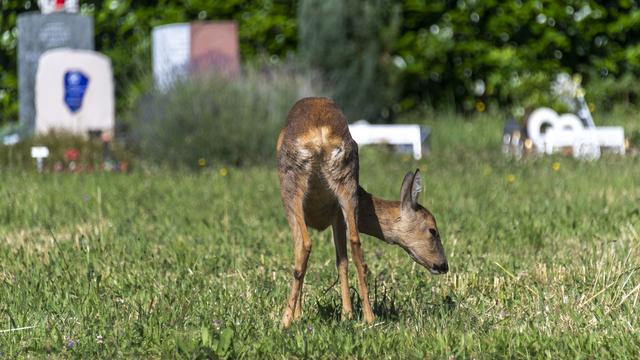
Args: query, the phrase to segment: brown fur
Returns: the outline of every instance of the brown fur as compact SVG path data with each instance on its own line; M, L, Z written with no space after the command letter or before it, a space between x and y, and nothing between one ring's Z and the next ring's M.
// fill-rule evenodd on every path
M343 307L343 317L350 318L352 314L348 282L348 262L346 245L348 239L357 271L365 321L372 324L374 317L369 301L365 277L366 268L359 236L362 232L403 247L413 259L428 268L446 271L447 267L443 249L438 236L435 220L431 213L415 202L420 186L419 172L407 174L402 188L401 201L386 201L374 197L358 185L358 147L349 132L347 122L342 112L333 101L323 98L308 98L298 101L292 108L277 141L278 171L284 208L293 236L295 261L291 291L285 307L282 322L286 329L292 320L300 316L302 305L302 288L311 246L307 226L320 230L332 225Z

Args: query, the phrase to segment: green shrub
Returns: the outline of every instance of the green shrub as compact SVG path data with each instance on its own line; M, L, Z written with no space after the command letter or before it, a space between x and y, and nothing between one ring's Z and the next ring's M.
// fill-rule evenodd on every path
M133 115L132 126L137 142L137 147L142 157L155 163L177 167L195 168L214 163L232 165L252 164L273 160L278 132L293 104L301 97L314 95L311 79L298 74L295 70L284 65L277 68L251 68L242 75L237 77L214 76L201 78L191 78L177 82L166 92L154 91L142 99Z

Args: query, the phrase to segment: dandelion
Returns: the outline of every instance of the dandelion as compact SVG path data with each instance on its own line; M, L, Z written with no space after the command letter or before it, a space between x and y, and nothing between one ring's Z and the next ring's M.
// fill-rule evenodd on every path
M219 175L223 177L227 176L228 175L228 171L227 168L223 167L219 170Z
M411 156L407 155L405 155L402 157L402 161L405 162L409 162L411 160Z
M419 167L421 172L427 172L428 168L429 167L425 164L424 164Z
M590 112L592 112L592 113L596 111L596 107L594 103L593 102L589 102L591 103L588 103L588 107Z
M552 165L552 166L553 171L557 171L556 172L560 170L561 166L559 162L554 162Z
M516 179L516 176L513 174L508 174L506 178L506 179L509 183L513 183Z
M475 108L477 112L484 112L486 110L486 106L485 103L479 100L475 102Z
M96 341L98 344L102 344L103 342L103 336L99 334L96 337Z
M206 160L203 158L199 158L198 160L198 164L200 167L204 167L206 164Z

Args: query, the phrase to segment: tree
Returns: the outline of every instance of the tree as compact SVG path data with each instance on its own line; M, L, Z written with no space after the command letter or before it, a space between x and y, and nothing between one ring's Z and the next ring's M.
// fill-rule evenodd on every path
M393 59L391 51L397 36L400 23L400 6L394 6L388 0L302 0L298 8L299 50L300 58L310 66L322 72L335 99L342 107L350 121L365 118L376 122L389 117L394 103L397 99L398 78L399 70Z

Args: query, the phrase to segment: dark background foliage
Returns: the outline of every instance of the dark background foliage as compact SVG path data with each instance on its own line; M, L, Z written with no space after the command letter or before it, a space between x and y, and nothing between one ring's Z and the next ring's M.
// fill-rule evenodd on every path
M438 1L403 0L329 1L307 0L294 1L274 0L229 1L183 0L168 1L128 0L106 0L102 1L81 1L81 13L95 17L96 49L112 59L116 81L118 115L131 110L139 96L149 88L143 79L150 71L150 32L155 25L177 22L234 18L239 24L241 55L245 62L263 56L273 62L295 55L323 73L334 94L352 117L385 120L395 114L425 107L444 107L467 111L477 110L476 105L526 107L537 102L556 72L582 73L588 88L588 100L604 107L638 102L638 91L634 85L640 71L640 13L636 0L595 1L591 0L556 1L547 0L487 1L470 0ZM15 25L18 12L37 10L35 1L0 0L0 125L17 119L16 32Z

